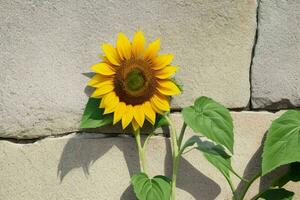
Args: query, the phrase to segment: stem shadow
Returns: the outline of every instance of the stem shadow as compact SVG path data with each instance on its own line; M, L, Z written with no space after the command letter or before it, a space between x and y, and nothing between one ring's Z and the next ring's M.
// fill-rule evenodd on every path
M187 192L192 195L195 199L200 200L213 200L220 194L221 190L220 186L214 181L202 173L185 159L186 158L181 158L177 177L177 188L179 188ZM172 172L172 158L171 145L170 140L166 140L166 145L167 151L164 164L165 168L165 175L171 178Z

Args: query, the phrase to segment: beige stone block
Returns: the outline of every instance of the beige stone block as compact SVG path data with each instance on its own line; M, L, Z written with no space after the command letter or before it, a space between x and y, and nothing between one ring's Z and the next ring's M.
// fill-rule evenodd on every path
M0 195L0 200L38 200L42 199L69 200L92 200L96 199L113 200L134 200L134 195L129 187L130 175L139 171L137 152L134 139L125 135L117 137L101 134L71 134L66 136L54 138L46 138L33 143L23 144L0 140L0 178L1 182ZM222 175L203 158L202 154L196 151L185 154L180 164L178 183L178 200L230 200L231 192ZM235 129L235 138L234 155L232 159L232 165L237 172L247 178L253 175L258 170L260 162L260 146L265 133L272 120L279 115L267 112L232 112ZM147 151L150 175L165 174L169 176L171 172L171 152L169 139L159 136L155 136L150 141ZM246 199L249 199L270 182L270 175L256 182L250 190ZM295 200L300 199L299 183L290 183L287 187L296 193ZM182 122L179 114L173 114L172 118L179 129ZM233 176L235 186L239 186L239 180ZM187 138L192 135L191 130L187 129ZM279 175L276 173L271 176Z
M77 130L83 109L87 100L87 89L85 88L91 65L99 61L98 54L102 53L99 46L104 42L115 43L117 32L122 31L130 36L139 28L144 31L149 41L160 36L162 43L162 53L171 53L175 55L174 64L179 65L180 69L176 77L184 86L184 94L174 99L173 107L179 107L189 105L200 95L210 96L230 107L245 107L250 99L249 70L252 46L256 27L256 0L231 0L215 1L207 0L195 1L187 0L164 1L158 0L153 1L141 0L87 1L42 1L15 0L11 1L1 1L0 14L0 86L0 136L15 138L35 138L43 136L54 135Z
M295 107L300 107L300 52L300 22L299 18L300 12L300 0L294 0L286 1L278 0L264 0L260 2L259 8L258 31L258 38L255 50L255 54L253 61L251 82L252 86L252 98L251 98L253 107L257 109L270 109L268 110L285 109Z

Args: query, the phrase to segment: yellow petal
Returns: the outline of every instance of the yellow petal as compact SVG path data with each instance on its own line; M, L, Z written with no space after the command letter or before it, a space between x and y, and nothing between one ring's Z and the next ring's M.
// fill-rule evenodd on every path
M156 74L155 76L160 79L166 79L170 77L175 74L176 70L177 72L177 67L172 66L168 66L161 69L162 70L158 70L157 69Z
M150 60L154 59L157 55L158 52L160 48L160 39L158 39L149 44L145 52L144 57L145 60Z
M113 79L111 78L109 79L104 81L93 85L94 88L100 88L104 86L105 85L113 85Z
M141 106L139 105L135 105L133 108L133 112L134 118L140 127L142 127L144 123L145 117L145 115L143 111Z
M170 96L172 95L176 95L181 93L178 87L173 81L167 80L158 80L157 83L158 81L158 86L157 88L160 93L166 95Z
M172 61L174 57L173 55L169 54L163 54L165 55L161 55L157 57L153 60L153 67L151 67L155 70L157 70L161 69L166 66L170 64Z
M127 105L124 113L122 119L122 128L125 129L129 124L131 122L133 118L133 109L132 105Z
M98 98L105 94L106 94L110 92L114 89L114 86L112 85L104 85L103 87L99 88L96 89L91 96L91 97Z
M112 80L112 77L108 76L104 76L99 74L97 74L93 76L91 80L88 81L88 86L95 87L95 85L99 84L100 83L105 81Z
M135 132L139 127L139 126L135 119L133 119L132 122L132 126Z
M150 103L153 110L157 113L161 114L161 115L165 112L161 110L155 105L155 103L154 102L150 100Z
M105 63L101 62L103 63L98 63L92 66L91 68L94 72L104 75L109 75L107 76L115 74L115 69L111 66L109 64Z
M129 40L125 34L121 33L119 33L117 41L117 50L121 59L126 60L124 59L129 60L131 57L131 45Z
M154 94L151 99L151 103L152 101L153 103L159 110L166 111L170 111L170 107L169 102L165 97L158 95Z
M116 108L119 103L119 97L115 95L115 94L114 92L112 96L109 100L109 98L104 99L109 102L105 102L105 109L104 114L106 114L114 112Z
M103 62L108 64L112 66L114 65L109 61L107 57L102 54L99 54L99 59L100 57L103 61Z
M122 117L125 112L126 108L126 104L124 102L120 102L117 106L114 113L113 125L114 125L119 121L120 121Z
M132 44L132 52L134 56L134 57L139 58L144 52L145 39L143 33L141 31L137 31L134 36Z
M146 101L142 106L142 108L145 114L147 120L153 125L155 124L155 121L156 115L149 101Z
M106 99L109 93L104 95L103 95L100 103L99 108L104 108L105 106L104 107L105 97Z
M108 60L114 65L115 65L119 66L120 64L120 59L116 49L111 45L106 43L102 45L103 52L104 52Z
M108 106L110 105L113 98L115 98L116 95L114 91L110 92L106 94L103 96L99 107L102 108L110 107Z

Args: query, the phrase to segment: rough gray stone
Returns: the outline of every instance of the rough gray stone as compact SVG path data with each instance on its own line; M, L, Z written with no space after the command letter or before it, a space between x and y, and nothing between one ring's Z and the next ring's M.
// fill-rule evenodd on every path
M114 137L98 134L71 134L63 137L42 139L32 144L16 144L4 140L0 140L0 178L1 182L0 195L0 200L63 200L67 199L78 200L92 200L96 199L111 200L134 200L132 189L128 188L131 175L139 171L137 151L135 141L132 137ZM232 159L232 165L237 172L248 179L259 170L261 155L261 142L267 129L272 121L279 113L275 114L266 112L233 112L235 138L234 155ZM231 192L225 180L220 173L207 162L198 151L191 151L185 155L180 164L178 183L178 200L218 200L231 199ZM158 136L151 138L147 150L147 157L149 165L149 175L165 174L170 176L171 170L171 149L169 139ZM266 180L256 180L245 199L249 199L265 186ZM300 189L297 183L290 183L287 188L297 193L295 199L300 199ZM173 114L172 118L179 130L182 120L179 114ZM192 135L191 129L187 129L186 139ZM234 185L238 186L240 181L233 176Z
M83 109L87 100L85 88L91 65L99 61L98 56L101 51L99 47L104 42L114 43L118 32L122 31L131 36L139 27L144 31L149 41L160 36L162 43L162 52L175 54L174 64L181 66L177 79L184 84L184 94L180 97L176 97L173 105L176 107L189 105L200 95L210 96L230 107L245 107L249 100L249 69L252 46L256 24L255 20L256 0L235 0L213 1L209 0L195 1L162 1L158 0L152 1L125 0L107 1L45 1L13 0L11 1L1 1L0 14L0 71L0 137L31 138L77 130Z
M258 38L255 50L255 56L253 60L252 73L252 103L254 108L281 109L279 108L300 107L300 47L300 0L294 0L285 1L279 0L261 0L259 8Z

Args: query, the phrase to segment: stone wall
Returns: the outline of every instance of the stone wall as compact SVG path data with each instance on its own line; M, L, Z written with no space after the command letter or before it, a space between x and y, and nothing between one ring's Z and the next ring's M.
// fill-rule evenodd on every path
M262 140L272 120L281 114L280 109L300 108L300 0L205 0L175 0L171 1L159 0L108 0L68 1L0 0L0 161L0 200L73 199L84 200L102 199L113 200L117 199L130 200L135 198L129 184L130 176L139 170L137 152L133 138L122 134L117 137L106 133L117 131L106 128L93 133L81 133L78 126L88 95L86 85L90 71L89 66L99 61L100 44L104 42L114 43L118 32L122 31L131 36L138 27L143 30L149 40L160 37L162 42L162 52L170 52L175 54L174 62L181 67L175 78L185 86L183 95L175 98L172 104L174 111L171 115L180 127L182 122L179 109L192 103L195 98L202 95L209 96L222 103L232 110L235 128L235 154L233 158L233 165L241 175L249 177L259 170ZM197 151L185 155L180 167L178 199L222 200L230 198L230 191L223 178ZM151 174L170 174L171 167L169 138L163 137L164 130L156 130L159 135L152 139L148 149ZM248 199L258 191L267 186L272 178L268 177L257 181L249 193ZM296 193L295 199L300 199L299 184L289 184L288 187ZM241 184L236 178L233 183L240 188Z

